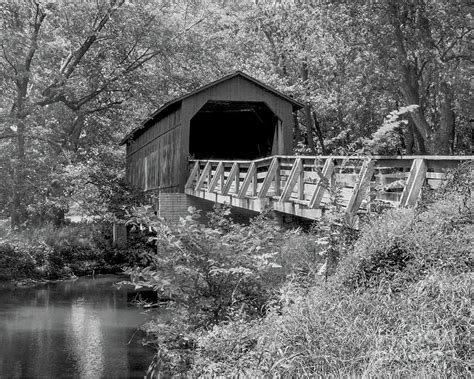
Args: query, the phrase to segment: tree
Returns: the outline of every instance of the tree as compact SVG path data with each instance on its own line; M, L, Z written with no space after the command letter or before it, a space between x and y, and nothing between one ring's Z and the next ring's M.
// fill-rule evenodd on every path
M107 134L114 133L109 123L116 119L122 104L133 97L138 100L136 90L144 78L142 68L159 55L166 55L177 34L176 28L169 25L163 16L167 10L166 4L154 1L146 2L139 5L121 0L115 0L93 4L88 2L59 4L55 2L39 2L32 0L24 3L12 1L0 4L2 11L2 53L0 59L2 70L1 84L8 107L2 108L0 138L8 141L13 157L3 157L5 168L11 184L8 194L12 227L17 227L28 219L28 208L32 200L32 193L38 190L38 183L33 176L38 170L38 159L43 161L40 177L44 179L48 170L71 163L85 153L83 147L89 148L107 139ZM141 112L136 112L135 119L140 118Z
M405 105L419 105L411 114L412 129L419 140L420 151L435 154L452 154L455 149L455 130L467 129L469 113L466 101L472 97L467 89L469 77L467 68L472 61L469 52L469 36L472 31L470 24L470 11L468 3L464 1L441 1L431 2L420 0L414 1L391 2L387 1L365 5L352 10L360 17L367 21L366 26L356 25L361 37L379 56L382 66L396 77L399 94ZM459 149L465 150L466 141L458 140Z

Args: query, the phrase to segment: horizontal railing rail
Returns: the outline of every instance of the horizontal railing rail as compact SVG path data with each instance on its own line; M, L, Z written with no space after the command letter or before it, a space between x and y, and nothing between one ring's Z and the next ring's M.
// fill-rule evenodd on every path
M190 174L185 187L186 194L221 203L256 211L261 211L266 207L270 207L277 211L315 220L331 207L338 207L350 216L369 210L371 206L402 207L414 207L419 197L424 184L436 190L447 178L449 172L461 163L474 161L474 156L274 156L250 161L236 160L190 160Z

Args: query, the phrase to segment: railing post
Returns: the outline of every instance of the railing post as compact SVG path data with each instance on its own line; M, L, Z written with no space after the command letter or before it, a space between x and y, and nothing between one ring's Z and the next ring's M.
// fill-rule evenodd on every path
M279 164L278 159L276 156L272 161L269 168L259 193L258 194L258 198L264 198L267 194L272 182L276 177L277 171L279 171Z
M222 194L223 187L224 189L225 179L225 167L226 166L222 165L222 171L220 177L220 191Z
M326 189L326 185L330 182L331 178L334 168L334 162L332 158L327 158L324 164L322 171L322 177L320 177L309 202L308 207L312 209L318 208L323 196Z
M305 178L304 171L304 164L303 166L302 164L303 168L300 172L298 180L298 199L300 200L304 200L304 176Z
M219 163L214 174L214 176L210 182L210 183L207 190L209 192L216 192L214 191L216 187L218 182L221 178L224 170L224 167L222 162L219 162ZM210 174L211 172L213 170L210 170Z
M194 179L199 177L199 161L196 161L193 167L189 177L185 185L185 189L191 188L194 181Z
M195 187L195 191L199 191L203 185L209 174L211 170L211 163L208 161L205 166L197 182Z
M253 174L252 181L252 196L255 197L257 196L258 186L258 175L257 168L256 168Z
M222 192L223 195L227 195L231 187L233 181L235 180L236 184L235 191L236 194L238 194L239 188L239 174L240 176L239 170L239 166L238 162L234 162L234 163L230 171L228 178L223 187Z
M415 206L419 196L426 176L427 168L426 161L423 159L417 158L419 159L414 159L411 168L410 173L407 180L400 200L399 207L413 207Z
M364 161L361 169L358 182L354 188L353 192L346 209L345 213L351 216L355 214L358 210L361 204L364 197L365 192L372 178L374 171L375 165L373 159L369 159Z
M254 179L256 175L256 167L255 162L252 162L248 170L242 185L238 193L238 198L244 198L249 187L251 183Z
M287 202L290 198L297 181L300 176L300 174L303 170L303 166L302 159L300 158L296 158L294 162L287 181L284 187L279 201L282 202Z

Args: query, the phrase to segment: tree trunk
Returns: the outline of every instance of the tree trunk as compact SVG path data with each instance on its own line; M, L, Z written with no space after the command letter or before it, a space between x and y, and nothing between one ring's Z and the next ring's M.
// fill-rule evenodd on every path
M307 136L307 143L311 153L313 154L316 152L315 149L313 137L312 128L313 122L311 112L311 107L309 102L307 102L303 109L305 117L305 121ZM308 86L308 81L309 75L307 63L303 62L300 70L301 76L302 82L303 80L303 85ZM309 95L309 91L307 88L307 95Z
M294 127L294 144L296 147L298 143L301 139L301 133L299 125L298 117L296 112L293 113Z
M10 207L11 225L12 229L20 227L27 219L27 214L24 202L25 180L25 129L24 118L21 114L23 111L23 105L21 99L17 104L17 114L18 114L16 146L16 161L14 165L13 176L13 189L11 208Z
M405 142L406 153L407 155L411 155L413 154L414 140L415 138L414 133L414 129L415 127L411 118L409 118L407 126L407 131L405 134L405 138L404 136Z
M424 140L419 131L415 126L413 129L413 130L417 146L417 150L419 154L423 155L427 154L427 150L426 149Z
M441 92L443 99L440 111L440 123L434 139L434 147L437 154L448 155L452 155L454 146L455 120L455 114L453 110L453 95L452 88L447 83L443 82L441 85Z
M316 112L313 111L312 113L315 127L317 134L318 139L321 146L321 151L323 155L327 155L327 151L325 147L324 142L322 131L320 125L316 116Z
M310 152L314 154L316 152L315 149L313 136L312 129L313 122L312 118L310 104L309 106L308 104L304 106L304 110L305 120L307 139L307 143L310 150Z
M421 105L419 94L419 88L416 67L409 63L407 63L402 69L404 73L400 89L407 105L419 105L416 109L410 113L412 119L414 124L425 143L430 143L432 139L432 133L431 128L424 115L424 111Z
M419 105L416 109L410 113L410 115L419 134L423 140L423 146L429 145L431 151L433 136L432 130L425 117L423 108L420 99L420 93L418 79L418 75L419 71L416 63L409 60L407 51L405 45L405 39L400 25L403 23L406 16L404 12L401 12L400 5L396 2L387 2L391 16L391 23L393 28L396 46L398 55L399 69L401 76L400 90L404 98L406 105Z
M69 137L70 147L73 151L77 151L79 144L80 136L84 127L84 122L85 118L83 114L79 113L74 120L73 123Z

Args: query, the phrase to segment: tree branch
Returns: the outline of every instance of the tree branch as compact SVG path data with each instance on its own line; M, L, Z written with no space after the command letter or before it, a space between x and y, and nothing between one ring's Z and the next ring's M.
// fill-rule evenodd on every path
M99 23L94 29L91 35L89 35L80 47L73 53L72 58L68 62L68 64L64 66L62 71L60 72L66 79L70 77L83 57L88 51L92 45L96 40L99 34L116 11L119 8L124 4L124 0L112 0L111 5L108 9L106 13L102 18Z
M6 52L5 47L2 43L1 47L2 46L3 55L5 60L13 69L16 75L18 75L18 72L16 66L12 63L8 57L7 53Z
M30 71L31 63L37 49L37 45L39 34L41 27L46 15L41 9L39 4L35 2L36 9L35 20L33 28L33 33L30 40L31 41L29 49L25 58L25 71L28 72Z

